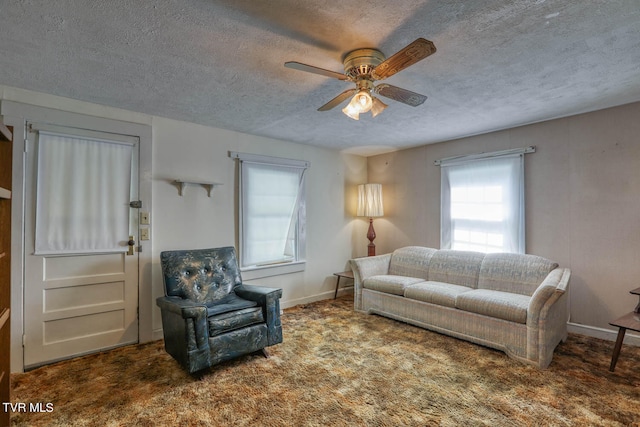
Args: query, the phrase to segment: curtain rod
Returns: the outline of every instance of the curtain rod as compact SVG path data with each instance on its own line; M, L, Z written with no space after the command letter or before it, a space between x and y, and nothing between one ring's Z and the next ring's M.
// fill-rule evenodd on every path
M35 132L64 137L68 137L108 143L118 143L128 145L137 145L141 139L137 136L87 129L79 128L68 126L42 123L27 121L26 124L28 132Z
M277 165L294 167L303 168L310 168L310 162L302 160L291 159L269 156L229 151L229 157L235 159L242 161L246 161L252 163L257 163L271 165Z
M486 152L475 154L469 155L465 155L449 157L437 160L434 161L434 165L439 166L443 163L448 163L453 161L457 161L476 160L480 159L504 156L508 155L523 154L533 153L537 150L535 146L528 146L528 147L504 150L500 151L490 152Z

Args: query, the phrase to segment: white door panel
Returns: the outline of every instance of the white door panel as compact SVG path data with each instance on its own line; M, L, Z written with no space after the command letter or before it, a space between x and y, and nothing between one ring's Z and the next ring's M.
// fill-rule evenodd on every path
M26 172L25 240L24 315L24 366L28 368L67 358L137 342L138 338L137 310L138 306L138 255L128 256L126 252L128 236L122 236L122 252L96 253L83 253L63 255L34 255L36 206L37 142L38 133L30 131L27 143ZM138 227L138 209L131 209L129 215L129 232L137 241ZM137 199L137 167L132 172L132 200ZM69 134L82 133L73 129L66 129ZM107 134L103 139L112 139L118 136ZM136 158L139 149L137 143L134 150Z

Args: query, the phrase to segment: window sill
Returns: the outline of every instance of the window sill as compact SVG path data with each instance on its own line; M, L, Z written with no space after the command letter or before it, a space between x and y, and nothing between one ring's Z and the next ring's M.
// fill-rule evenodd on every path
M306 261L297 261L290 263L256 267L246 267L241 269L241 273L243 280L250 280L293 273L305 271Z

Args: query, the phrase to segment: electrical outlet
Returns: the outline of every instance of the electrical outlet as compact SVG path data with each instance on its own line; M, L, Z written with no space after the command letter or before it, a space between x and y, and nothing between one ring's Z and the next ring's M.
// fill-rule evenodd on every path
M140 212L140 224L143 225L150 225L150 216L149 212Z
M140 240L142 241L146 241L150 239L150 229L148 228L141 228L140 231Z

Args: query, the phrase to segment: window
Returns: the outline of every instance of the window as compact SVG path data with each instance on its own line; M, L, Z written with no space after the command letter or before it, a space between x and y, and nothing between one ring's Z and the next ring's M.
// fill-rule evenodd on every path
M485 252L510 252L525 253L524 194L524 153L532 151L511 150L506 154L495 153L486 155L440 160L441 171L441 247L447 249L469 250Z
M240 262L242 270L259 269L267 269L295 264L303 266L305 255L305 220L306 216L305 191L305 172L309 166L309 162L231 152L231 156L239 160L239 242ZM285 272L302 270L303 268L288 268ZM272 272L272 274L281 274L281 270Z

